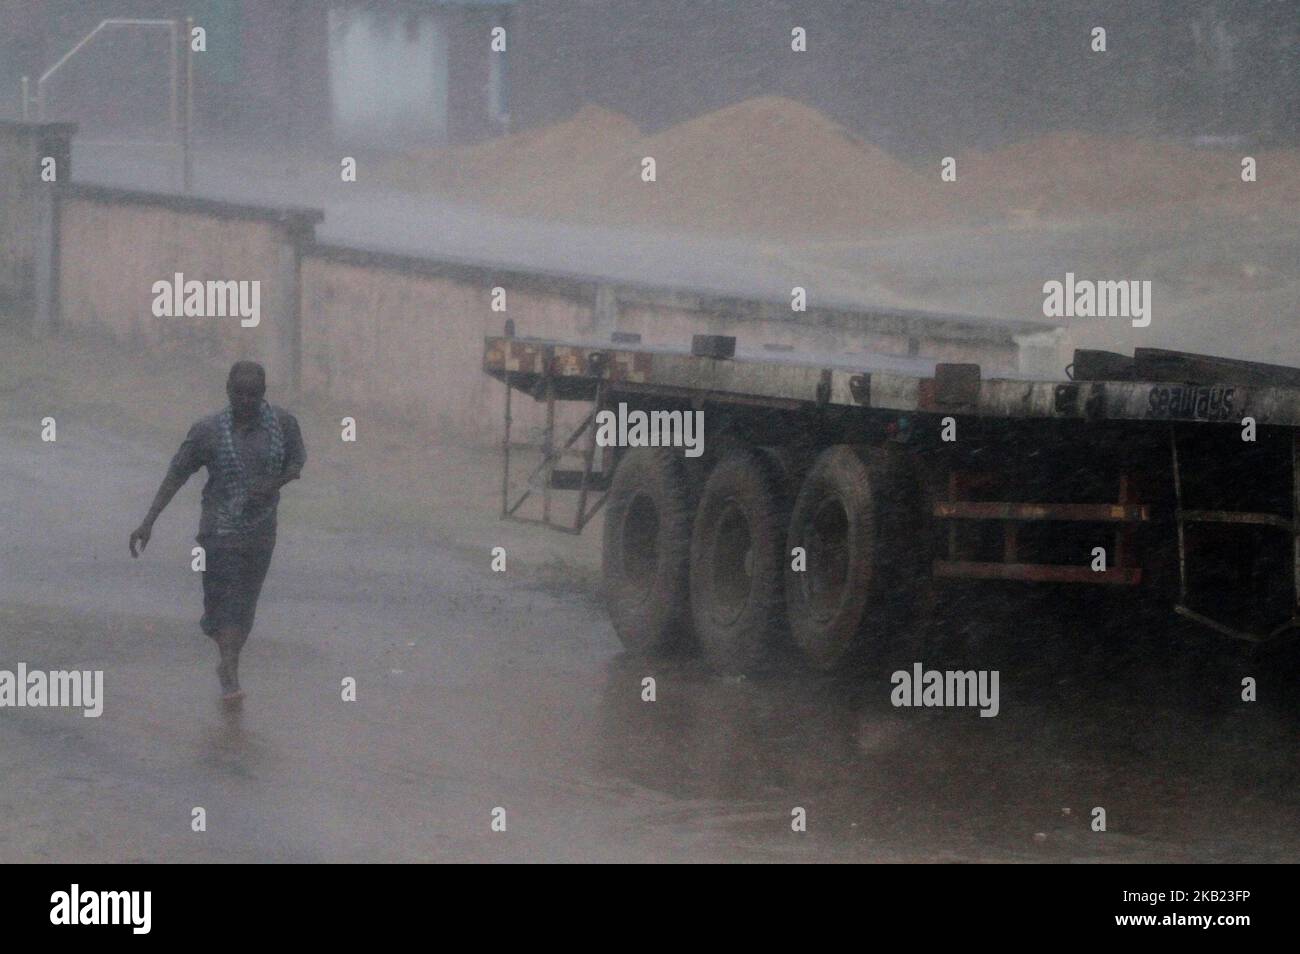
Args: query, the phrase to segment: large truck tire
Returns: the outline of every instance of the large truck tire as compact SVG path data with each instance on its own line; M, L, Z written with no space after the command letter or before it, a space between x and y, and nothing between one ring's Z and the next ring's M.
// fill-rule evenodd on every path
M836 670L860 648L867 605L875 582L877 522L875 516L877 490L866 449L837 444L821 452L805 478L794 503L787 538L792 553L799 547L803 552L803 567L792 562L785 570L785 593L793 641L810 665L819 670Z
M602 567L606 604L617 635L626 649L635 653L660 654L684 647L690 640L689 565L692 517L694 502L690 484L679 451L652 448L630 449L617 464L607 498L603 538Z
M690 594L695 636L710 666L723 674L742 674L765 669L784 632L784 592L782 583L785 531L788 509L780 472L770 458L757 450L732 450L716 465L704 485L694 523L690 556Z
M928 611L930 546L925 494L918 468L907 448L836 445L822 451L803 480L791 514L786 543L791 553L802 547L805 564L801 571L791 558L784 567L785 596L793 641L813 668L829 672L881 649L912 651Z

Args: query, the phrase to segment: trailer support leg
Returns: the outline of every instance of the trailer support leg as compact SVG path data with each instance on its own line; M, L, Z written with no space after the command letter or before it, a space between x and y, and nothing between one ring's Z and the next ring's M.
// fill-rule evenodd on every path
M1174 481L1179 574L1179 605L1185 605L1187 597L1187 562L1186 557L1184 512L1180 462L1175 428L1170 426L1170 441L1172 460L1172 472Z
M1254 643L1269 641L1292 629L1300 627L1300 440L1292 433L1293 500L1292 512L1289 520L1277 514L1230 511L1192 510L1185 509L1179 451L1175 429L1170 427L1171 458L1174 482L1176 507L1175 513L1179 558L1179 600L1174 610L1177 614L1228 637ZM1289 618L1267 632L1251 632L1239 629L1195 610L1188 605L1188 565L1186 543L1186 525L1190 523L1266 526L1284 530L1291 536L1293 551L1293 572L1294 604Z
M1293 575L1294 595L1294 605L1293 616L1300 618L1300 432L1292 430L1292 439L1293 489L1292 534L1294 569Z
M542 519L544 523L550 523L551 505L551 479L554 468L555 386L548 365L548 370L545 390L546 410L546 420L542 448L544 462L542 492Z
M510 374L507 370L504 377L506 388L505 400L503 450L503 469L501 515L505 517L509 512L510 464L511 431L512 419L512 397L513 389L510 379Z
M580 532L589 518L586 508L595 455L597 448L597 438L598 428L595 423L597 415L601 411L604 399L604 381L597 382L590 418L590 425L583 460L583 475L579 493L574 529Z
M1127 567L1134 561L1134 525L1126 523L1118 525L1115 536L1115 557L1114 562L1117 567ZM1126 507L1132 502L1133 496L1129 473L1125 472L1120 474L1119 503L1120 507Z

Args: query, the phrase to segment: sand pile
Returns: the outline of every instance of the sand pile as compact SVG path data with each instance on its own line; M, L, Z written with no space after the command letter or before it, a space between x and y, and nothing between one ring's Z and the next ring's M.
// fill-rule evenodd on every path
M575 184L591 178L593 170L603 170L612 165L630 160L636 152L635 144L641 137L640 131L632 121L621 114L588 104L570 119L550 126L519 133L466 150L465 162L472 171L476 182L506 201L517 199L526 203L553 201L550 196L572 194Z
M510 213L538 217L705 232L789 235L861 236L863 232L928 227L951 218L953 207L936 172L932 180L853 136L813 108L779 97L760 97L707 114L645 137L626 116L589 104L568 121L471 146L421 152L406 157L388 173L391 182L490 204ZM657 182L641 181L641 159L647 155L657 160Z
M1240 151L1198 149L1157 140L1068 132L1054 133L987 152L958 155L958 181L942 182L938 157L923 166L910 166L856 137L813 108L783 97L759 97L712 112L645 137L626 116L589 104L567 121L471 146L427 151L403 158L389 179L409 188L431 189L468 202L484 202L512 215L694 232L799 238L857 238L896 231L927 230L991 219L1058 218L1180 206L1237 214L1296 208L1300 195L1300 156L1295 150L1260 154L1260 182L1245 185L1240 179ZM657 182L641 181L641 159L649 155L657 161Z
M1268 181L1247 185L1240 180L1241 151L1195 149L1175 143L1128 137L1105 137L1075 132L1061 132L958 159L957 197L971 208L987 214L1005 214L1020 210L1061 217L1157 208L1184 203L1223 210L1249 211L1256 206L1269 204L1296 185L1294 156L1283 153L1270 160Z
M1231 187L1218 190L1207 200L1207 204L1229 211L1250 213L1269 212L1300 216L1300 153L1295 150L1269 150L1249 153L1257 160L1257 182L1248 185L1240 182L1240 154L1235 153L1225 158L1223 164L1230 169L1234 177Z
M546 197L554 190L567 197L574 191L574 180L588 176L591 169L602 169L615 162L630 161L635 151L632 144L641 138L640 130L624 115L589 104L568 120L472 145L411 152L385 170L390 180L409 188L425 189L508 207L557 201Z
M604 170L594 183L596 203L617 223L644 222L671 228L730 233L860 235L863 231L929 226L949 212L936 174L932 183L877 148L856 139L815 109L785 98L762 96L698 117L641 140L639 153L656 158L658 181L650 184L640 180L640 155L631 167Z

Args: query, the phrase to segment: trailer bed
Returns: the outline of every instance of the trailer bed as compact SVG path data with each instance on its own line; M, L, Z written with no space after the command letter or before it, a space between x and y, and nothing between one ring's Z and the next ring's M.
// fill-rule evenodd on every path
M654 409L708 409L711 438L729 453L755 448L785 460L792 496L811 462L836 448L893 446L905 451L910 484L891 483L891 490L844 490L897 495L897 504L930 527L916 539L932 557L914 576L930 580L1087 584L1169 591L1174 613L1224 635L1253 642L1272 640L1300 625L1300 369L1157 349L1138 349L1133 356L1078 350L1063 381L1013 374L985 377L979 365L875 354L732 353L735 340L699 335L689 351L617 341L560 341L504 335L485 339L484 371L506 384L501 516L579 534L614 491L620 449L597 446L597 414L615 404ZM516 444L511 435L511 395L517 390L546 405L540 444ZM542 452L521 493L511 494L511 451L528 448ZM591 407L566 440L557 438L557 404L582 401ZM553 490L579 492L572 521L557 519ZM708 488L709 464L688 473L693 495ZM1104 539L1110 561L1099 566L1080 559ZM526 517L520 506L540 502L540 516ZM1176 596L1168 581L1170 560L1176 563ZM563 469L562 460L580 458L582 469ZM915 540L895 545L903 553Z
M560 400L593 400L600 384L612 392L635 392L696 400L766 404L773 407L834 406L902 412L956 413L990 418L1235 423L1249 416L1260 426L1300 427L1300 386L1256 382L1278 379L1280 370L1268 365L1195 357L1200 365L1169 359L1179 353L1144 349L1146 368L1159 377L1148 380L1043 380L1011 373L985 379L977 364L938 362L882 354L818 361L806 355L741 355L723 360L674 349L500 336L485 339L484 371L514 388L534 394L548 377Z

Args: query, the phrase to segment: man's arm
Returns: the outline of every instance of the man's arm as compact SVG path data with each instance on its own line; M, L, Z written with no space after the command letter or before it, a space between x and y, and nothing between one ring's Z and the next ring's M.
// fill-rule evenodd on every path
M284 440L285 455L281 471L278 475L264 476L257 479L250 491L250 502L262 502L289 482L300 478L302 469L306 461L306 453L299 424L292 415L285 413L281 422Z
M132 557L137 557L146 548L150 538L152 527L157 518L188 479L204 463L200 426L196 424L191 430L170 463L167 473L162 481L146 516L140 526L130 534L129 547Z
M287 415L284 424L285 454L285 460L280 479L280 485L299 478L306 461L306 452L299 425L296 419L291 415Z

